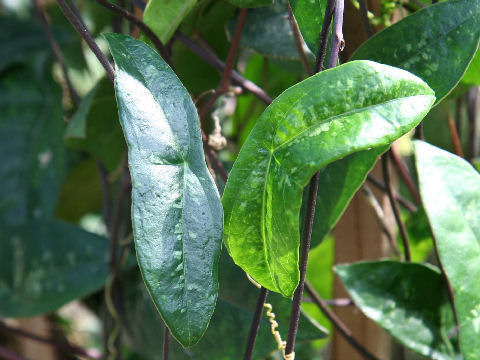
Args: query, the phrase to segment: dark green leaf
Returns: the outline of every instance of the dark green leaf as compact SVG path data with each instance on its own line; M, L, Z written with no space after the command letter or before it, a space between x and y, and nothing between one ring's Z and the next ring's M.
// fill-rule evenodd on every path
M303 0L290 0L294 15L305 42L311 51L316 54L318 50L319 40L319 36L321 32L327 0L313 0L309 1Z
M87 232L67 224L55 221L42 220L21 226L0 228L0 237L2 241L2 250L0 254L0 316L9 317L17 317L32 316L52 311L77 298L82 297L99 289L105 284L108 274L108 254L109 244L107 239Z
M65 133L65 138L68 145L73 148L86 151L100 160L110 172L117 169L125 155L125 142L121 127L118 118L114 91L108 78L103 78L82 100L81 104L69 123Z
M36 218L50 218L54 213L63 178L64 164L64 151L62 137L64 129L63 113L61 103L61 89L49 78L37 78L34 72L25 67L18 67L3 73L0 79L0 152L5 155L0 168L0 224L21 224Z
M410 349L432 359L449 360L459 357L454 353L454 347L448 336L455 328L454 316L449 301L441 273L436 267L413 263L404 263L393 261L379 261L377 262L364 262L348 265L335 266L335 271L342 281L355 303L364 314L376 322L397 340Z
M241 269L234 264L227 254L223 254L220 263L220 293L216 308L208 329L203 338L196 346L188 349L183 349L177 344L172 344L171 350L173 359L187 359L192 358L202 360L238 360L243 354L259 290L250 283ZM162 350L159 338L163 331L163 324L153 308L143 285L139 279L131 274L125 282L126 318L129 323L143 323L143 327L128 327L127 336L133 349L148 359L154 358L153 354L158 354ZM292 301L277 294L268 294L267 302L271 303L279 325L279 329L285 341L287 334ZM255 348L254 359L263 359L277 348L264 310L264 314ZM326 332L302 313L297 339L298 344L325 337Z
M414 13L382 31L370 39L359 48L351 58L356 60L367 59L402 68L415 74L427 82L434 91L439 102L453 89L463 76L477 49L480 36L480 0L451 0L427 7Z
M243 8L250 8L266 6L274 4L274 0L228 0L230 3L236 6Z
M130 37L108 33L107 37L116 65L116 75L115 86L120 118L129 149L129 165L132 178L132 216L138 260L147 287L162 316L175 337L185 346L191 346L198 342L205 331L214 309L218 287L218 259L220 254L223 216L219 196L205 162L197 112L191 98L174 73L156 52L143 43Z
M299 215L302 191L314 173L329 164L350 154L374 147L385 146L414 127L428 111L434 100L433 91L420 79L407 72L387 66L367 61L349 63L316 75L288 89L268 107L258 121L242 149L229 177L223 197L225 212L224 241L235 262L266 288L291 296L298 282Z
M198 1L196 0L149 0L144 13L143 20L155 33L164 44L168 42L181 22Z
M460 343L463 355L466 360L480 359L480 350L478 346L478 341L480 334L480 264L480 174L466 161L452 154L421 141L414 142L421 197L433 232L435 236L441 262L454 292L455 307L460 323Z

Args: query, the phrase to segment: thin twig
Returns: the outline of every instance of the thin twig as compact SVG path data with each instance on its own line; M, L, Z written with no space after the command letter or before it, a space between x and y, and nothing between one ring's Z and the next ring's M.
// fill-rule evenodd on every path
M324 20L322 25L322 29L319 38L319 45L317 53L314 73L318 73L324 69L323 66L325 59L327 50L328 40L328 36L330 31L330 27L332 18L335 8L337 0L328 0L325 12Z
M407 186L411 194L413 199L417 204L421 204L421 199L419 193L411 176L406 166L402 160L395 147L391 147L390 151L389 151L392 157L393 162L401 177Z
M170 342L171 336L169 328L166 325L164 331L163 347L162 360L168 360L169 358L169 354Z
M404 248L404 253L405 261L410 262L411 258L410 245L407 231L403 222L400 216L400 213L397 202L393 195L393 188L392 184L390 180L390 176L388 166L388 157L387 157L390 152L388 152L383 155L381 159L382 169L384 179L387 189L387 193L394 215L397 225L399 228Z
M297 22L295 18L290 4L290 0L287 0L288 18L293 37L294 41L300 61L308 77L312 74L309 60L307 56L303 45L304 43L302 35Z
M478 156L479 152L478 125L478 106L480 97L480 93L479 88L475 86L471 89L469 91L467 95L467 109L469 129L468 156L468 160L470 161Z
M450 136L455 153L458 156L464 158L464 155L462 150L461 143L455 122L451 115L448 105L445 104L445 107L447 122L449 130Z
M317 305L323 313L332 323L341 336L360 354L366 359L373 360L379 360L377 358L361 345L359 341L354 337L352 332L337 316L327 305L323 299L318 295L310 283L307 280L305 283L305 288L307 292Z
M366 2L366 0L358 0L359 2L360 10L362 21L367 37L370 38L374 33L373 29L370 23L370 21L368 17L368 10Z
M79 18L75 14L70 7L66 4L64 0L57 0L57 3L64 15L74 28L77 32L85 41L102 65L106 71L109 78L113 83L114 79L114 70L112 66L106 57L102 52L98 46L90 33ZM73 8L74 6L72 3L71 5Z
M132 13L121 7L106 0L96 0L96 2L104 7L109 10L122 16L126 19L140 28L144 33L152 42L164 60L173 68L169 52L165 46L159 38L153 31L150 27Z
M220 60L216 54L209 49L206 49L182 33L177 31L174 36L177 39L188 49L213 67L219 71L223 72L225 68L225 63ZM243 88L268 105L274 100L261 88L251 81L246 79L240 74L233 70L232 73L232 81Z
M375 196L373 192L365 182L362 186L362 189L367 201L373 210L376 217L388 241L394 252L399 258L401 257L396 240L391 233L385 220L385 215L382 207Z
M78 106L80 102L80 98L78 94L73 87L72 83L69 76L62 51L50 28L46 17L44 11L39 4L37 0L32 0L32 3L40 21L43 30L46 36L54 54L59 64L62 71L65 82L70 96L74 104Z
M248 337L246 348L244 355L244 360L250 360L252 359L255 343L258 333L263 312L264 305L268 294L268 289L261 287L257 301L255 311L251 325L250 330Z
M300 280L294 294L285 351L285 356L291 356L294 352L296 337L298 329L306 272L314 219L320 172L318 172L310 179L310 184L305 217L303 226L299 257ZM344 0L336 0L335 12L331 45L329 63L329 68L336 66L338 59L338 54L342 45L343 39L342 26L343 28L343 20ZM326 39L321 39L319 46L319 54L325 53L327 44ZM330 27L324 25L329 21L325 16L323 29ZM315 69L321 69L321 65Z
M76 354L85 357L93 359L100 359L100 356L78 346L71 344L67 342L60 342L54 339L44 338L35 334L10 326L6 324L2 321L0 321L0 331L24 337L42 343L51 345L69 354Z
M411 212L417 212L418 209L417 206L401 196L400 194L395 191L393 192L394 196L397 201L401 205L407 210ZM371 174L370 173L367 177L367 181L368 181L377 188L381 190L386 193L387 193L387 188L384 182L377 178Z

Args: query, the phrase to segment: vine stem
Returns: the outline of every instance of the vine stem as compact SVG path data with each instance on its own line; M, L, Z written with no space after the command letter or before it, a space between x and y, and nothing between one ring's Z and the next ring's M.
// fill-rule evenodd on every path
M343 336L348 343L360 354L366 359L373 360L379 360L365 348L361 345L359 341L354 337L352 332L337 316L331 309L329 309L327 304L318 294L310 283L307 280L305 283L305 288L307 292L323 313L332 323L341 336Z
M302 35L297 22L294 16L293 11L291 7L290 0L287 0L288 19L289 21L290 27L292 31L293 37L297 52L299 56L300 61L307 75L310 76L312 72L308 58L304 50L303 43L304 43Z
M394 164L404 182L407 186L412 197L417 204L421 204L421 199L417 188L405 164L402 160L400 155L395 147L391 147L389 151L392 158Z
M184 34L178 31L174 34L174 38L178 40L188 49L217 70L223 72L225 69L225 63L219 59L217 55L212 51L201 46ZM233 82L240 86L251 93L260 100L266 104L269 105L273 100L263 89L251 81L246 79L240 74L234 70L233 70L231 74Z
M60 66L70 96L74 104L78 106L80 102L80 98L78 94L75 90L69 77L63 54L59 45L52 32L50 28L44 11L41 7L38 2L40 0L32 0L32 4L39 19L43 30L45 34L55 56Z
M115 13L123 17L142 30L146 36L150 39L162 57L173 70L173 67L170 56L169 52L165 46L159 38L148 25L132 13L121 7L106 0L95 0L98 4Z
M407 210L411 212L416 212L418 209L415 205L406 199L401 196L398 192L394 191L393 194L395 198L398 202L401 205ZM381 190L386 193L387 193L387 187L384 182L374 176L370 174L367 177L367 181L369 182L377 188Z
M300 246L300 279L299 284L294 294L285 351L285 356L293 358L294 350L300 315L302 299L305 282L309 251L313 226L320 173L318 172L311 178L310 183L306 214L305 215L302 233L302 240ZM334 13L333 33L332 35L331 48L328 67L331 68L336 66L338 59L338 54L343 43L343 34L342 30L343 24L344 0L328 0L326 14L323 22L316 67L316 72L321 71L326 53L327 41L331 20L328 15Z
M447 122L449 129L450 136L454 150L457 156L464 158L463 150L462 149L461 142L454 119L453 119L447 104L445 106L447 121Z
M264 305L268 294L268 290L261 286L257 301L256 306L248 337L246 347L243 360L252 360L253 352L260 325L260 323L263 312Z
M363 25L367 36L369 39L374 33L374 32L369 20L368 15L368 10L366 0L358 0L359 2L360 11Z
M400 216L400 213L397 202L393 195L393 187L391 182L390 177L388 166L388 154L391 152L388 152L381 157L382 172L384 179L386 185L387 193L394 215L397 225L399 228L404 248L405 261L410 262L411 260L411 256L410 245L407 231L403 222Z
M169 328L166 326L165 325L163 344L163 349L162 360L168 360L169 358L169 353L171 334Z
M62 12L67 19L80 36L82 37L92 51L100 62L106 71L107 75L112 82L114 81L114 70L112 66L106 57L102 52L98 46L90 33L81 20L76 16L74 11L66 4L64 0L56 0ZM72 8L75 5L71 4Z

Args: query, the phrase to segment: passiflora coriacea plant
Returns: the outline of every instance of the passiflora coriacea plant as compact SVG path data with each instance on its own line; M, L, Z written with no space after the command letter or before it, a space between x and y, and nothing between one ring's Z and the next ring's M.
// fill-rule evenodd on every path
M480 68L476 53L480 37L480 0L415 1L253 0L45 1L31 0L13 4L0 0L0 95L0 147L5 157L0 169L0 235L0 332L35 338L70 356L116 359L343 359L347 358L398 359L390 347L405 348L403 359L480 359L480 284L480 251L480 181L477 169ZM95 326L87 340L74 340L65 329L61 341L17 327L10 318L33 317L80 330L76 314L87 309ZM379 335L376 347L358 339L379 333L372 327L363 335L348 328L362 313L391 336ZM388 239L390 250L372 258L360 228L376 229L370 237ZM23 358L23 349L12 335L0 343L0 354L10 359ZM355 210L341 220L349 232L348 247L334 229L353 199ZM365 254L347 263L340 261L353 248ZM350 344L329 346L335 330ZM343 284L349 298L332 288L334 277ZM334 315L340 305L356 308L350 315Z

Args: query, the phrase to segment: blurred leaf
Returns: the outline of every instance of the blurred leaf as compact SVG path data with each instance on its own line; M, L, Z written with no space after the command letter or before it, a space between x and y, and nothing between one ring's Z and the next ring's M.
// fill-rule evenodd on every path
M126 36L108 33L107 37L116 65L115 88L120 118L129 148L129 163L132 179L132 218L139 265L149 292L175 338L185 346L192 346L200 340L208 325L214 309L218 290L218 260L220 255L223 219L223 214L217 190L205 162L197 111L188 93L175 74L155 51L142 42Z
M124 138L118 118L114 91L110 82L107 78L103 78L83 99L79 107L69 123L65 133L65 138L68 145L72 148L85 151L102 161L106 168L110 171L116 170L124 157L126 148Z
M64 169L64 150L62 136L64 129L63 113L61 101L61 89L55 84L51 78L37 78L34 72L25 67L14 67L0 76L0 152L5 155L0 168L0 225L6 224L13 225L25 223L33 219L49 218L53 215L63 179Z
M363 262L347 265L336 266L335 270L355 303L365 315L373 320L404 346L431 359L446 360L457 359L459 354L455 354L454 346L447 336L455 329L454 317L445 287L445 283L439 270L434 266L411 263L405 263L393 261L378 261L376 262Z
M345 64L333 69L317 74L285 91L263 113L240 152L228 179L222 199L225 212L224 242L235 262L263 286L286 296L292 295L298 283L299 213L301 205L301 193L314 173L329 164L353 153L377 147L385 146L411 129L425 116L434 100L433 91L422 81L408 72L368 61L359 61Z
M352 56L353 60L367 59L402 68L413 73L423 79L435 92L438 103L454 88L463 76L478 47L480 35L480 0L451 0L421 9L375 35L362 45Z
M184 18L188 13L196 4L198 0L149 0L144 13L143 20L155 33L164 44L168 42Z
M480 53L477 51L476 55L475 55L470 64L462 80L463 83L473 85L480 85Z
M436 239L440 260L451 285L453 289L456 311L458 315L460 326L460 343L463 355L466 360L480 359L480 349L477 344L480 336L480 284L478 280L480 276L480 175L468 162L452 154L421 141L415 141L414 145L421 197L433 232Z
M250 283L241 269L235 265L225 252L221 255L220 268L220 292L216 307L208 329L201 341L195 346L184 350L176 343L171 345L172 359L227 360L237 360L242 356L248 335L259 290ZM153 306L149 300L147 292L139 277L132 273L125 282L126 320L130 323L142 323L142 327L129 327L127 331L127 337L133 349L148 359L156 358L152 354L161 353L162 345L158 339L164 328L163 323L156 313ZM264 312L255 346L254 359L263 359L278 348L270 329L270 325ZM287 335L291 305L292 301L277 294L270 293L266 301L271 303L279 325L279 330L285 340ZM326 336L325 331L302 313L297 338L297 343L303 343Z
M0 254L0 315L6 317L19 317L32 316L52 311L72 300L89 294L99 289L105 284L108 274L108 253L109 245L108 240L67 224L55 221L34 221L27 225L0 228L0 237L2 241L2 250Z
M274 4L274 0L228 0L230 3L238 7L245 8L250 8L266 6Z
M305 42L313 54L317 54L319 41L319 36L321 32L327 1L325 0L290 0L293 12Z

